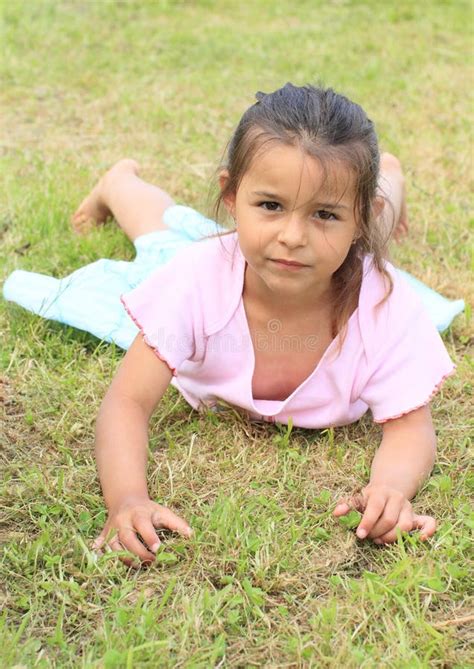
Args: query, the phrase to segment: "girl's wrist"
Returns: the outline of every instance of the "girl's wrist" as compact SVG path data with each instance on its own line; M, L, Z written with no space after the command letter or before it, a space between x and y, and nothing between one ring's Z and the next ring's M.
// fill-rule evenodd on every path
M105 499L106 506L109 512L110 513L119 509L125 506L133 506L133 505L150 501L149 493L145 490L144 492L130 492L122 493L119 495L115 495L113 498Z
M365 488L376 487L385 487L398 492L402 494L409 500L416 494L416 490L410 497L410 493L412 492L412 487L404 485L404 483L399 481L394 481L389 479L383 478L379 478L375 477L369 481Z

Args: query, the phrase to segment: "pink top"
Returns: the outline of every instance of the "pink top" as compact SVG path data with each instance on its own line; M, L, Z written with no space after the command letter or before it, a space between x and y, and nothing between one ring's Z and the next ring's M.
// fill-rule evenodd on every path
M333 340L309 377L284 401L255 400L252 395L252 380L255 362L254 351L242 298L246 262L235 234L193 243L156 271L135 289L121 297L124 306L143 333L145 340L173 371L172 383L194 408L219 408L219 401L244 409L252 419L286 423L291 418L295 427L324 428L356 422L370 407L375 421L381 423L409 412L428 403L446 377L452 374L455 368L436 329L413 290L387 261L386 265L394 281L393 293L381 307L374 307L386 295L383 278L372 265L368 255L364 261L364 274L357 308L350 317L345 341L341 353L337 357L337 338Z

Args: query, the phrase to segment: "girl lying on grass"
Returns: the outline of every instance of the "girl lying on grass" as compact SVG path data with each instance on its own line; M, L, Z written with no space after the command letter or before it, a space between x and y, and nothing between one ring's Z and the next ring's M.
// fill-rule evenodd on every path
M359 106L330 89L286 85L272 94L263 95L245 112L229 144L226 163L219 173L220 192L216 206L216 220L223 208L235 222L235 230L225 230L189 208L176 205L168 193L139 179L136 162L123 159L104 175L73 217L75 228L83 230L112 216L138 249L134 263L101 260L74 273L48 301L51 306L67 296L73 306L68 322L77 326L86 313L90 331L127 345L133 340L102 403L96 426L96 459L109 518L95 543L95 549L128 550L135 557L122 559L128 564L152 562L160 541L155 528L168 528L188 537L192 531L186 521L148 497L146 477L148 422L171 381L194 408L218 409L221 401L245 410L251 419L293 424L305 428L324 428L354 423L370 408L375 422L383 424L383 438L372 464L370 480L357 498L339 500L333 515L344 516L353 506L364 513L356 534L380 544L395 542L397 528L404 531L420 530L422 540L434 535L435 519L415 514L410 501L433 468L437 446L428 402L454 367L438 333L414 290L386 259L388 238L406 233L403 176L397 158L379 152L374 126ZM117 316L118 297L122 292L123 312Z

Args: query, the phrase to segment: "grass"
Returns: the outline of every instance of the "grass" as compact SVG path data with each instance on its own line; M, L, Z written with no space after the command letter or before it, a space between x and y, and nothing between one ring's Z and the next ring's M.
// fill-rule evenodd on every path
M387 549L355 539L353 517L341 523L330 516L337 498L366 482L381 430L366 416L359 423L335 430L313 431L249 423L236 413L198 415L170 388L154 419L150 437L149 476L151 493L189 520L196 531L191 541L168 536L153 568L130 572L109 554L97 559L89 548L106 516L92 457L94 419L102 397L123 352L86 334L40 319L4 302L0 304L2 448L2 598L0 664L5 667L324 667L463 668L472 666L472 627L464 619L473 613L472 560L472 377L470 307L443 337L458 370L431 403L440 446L434 472L414 501L415 510L436 516L440 528L427 544L406 533ZM78 240L68 227L68 216L104 169L123 155L141 160L145 175L170 191L176 199L205 211L211 177L230 132L257 90L271 90L288 80L298 83L321 80L362 103L376 123L383 147L399 155L408 173L411 239L394 250L394 260L434 288L472 304L470 185L471 60L472 6L467 2L255 2L102 2L38 0L3 4L3 98L2 201L0 213L2 279L17 266L60 276L100 257L132 258L132 247L111 225Z

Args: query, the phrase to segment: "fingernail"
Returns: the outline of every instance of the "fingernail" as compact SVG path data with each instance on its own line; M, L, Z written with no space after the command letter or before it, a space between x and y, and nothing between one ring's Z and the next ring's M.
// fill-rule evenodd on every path
M379 539L376 539L375 538L374 543L379 545L383 544L383 541Z
M187 537L191 537L193 533L193 532L192 528L188 527L186 531L187 535Z
M361 539L365 538L367 535L367 531L364 529L360 529L360 527L357 531L357 536Z
M150 548L151 552L156 553L160 545L159 543L154 543Z

